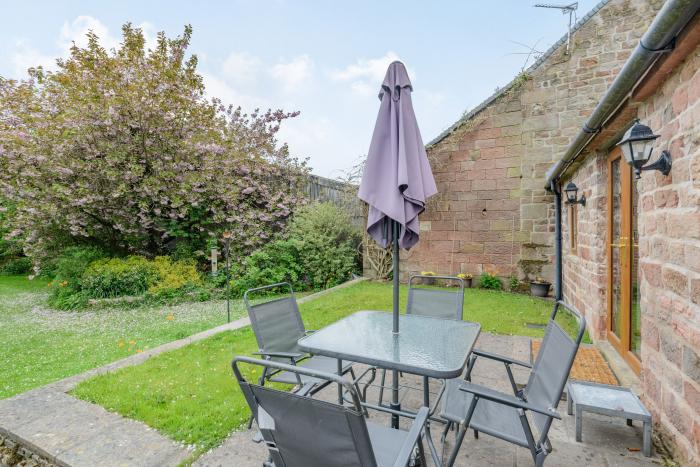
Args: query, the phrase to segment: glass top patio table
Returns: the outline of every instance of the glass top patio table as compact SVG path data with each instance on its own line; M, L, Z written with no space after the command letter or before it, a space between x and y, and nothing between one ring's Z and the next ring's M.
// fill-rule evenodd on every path
M447 379L460 377L480 332L480 325L476 323L411 315L400 315L399 320L399 335L392 334L392 313L376 311L359 311L297 341L300 347L304 350L313 354L336 358L438 379Z

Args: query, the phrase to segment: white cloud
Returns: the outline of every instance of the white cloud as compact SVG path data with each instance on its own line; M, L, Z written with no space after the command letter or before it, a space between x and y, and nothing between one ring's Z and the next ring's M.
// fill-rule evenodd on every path
M358 59L355 64L351 64L340 70L335 70L330 73L330 77L334 80L340 82L349 82L352 91L357 94L365 96L371 95L375 95L379 92L379 88L384 77L389 64L400 59L398 55L392 51L388 51L384 56L370 59ZM408 68L409 75L413 80L416 74Z
M270 70L271 75L280 82L284 91L292 91L296 89L308 79L310 78L313 66L313 62L308 55L303 54L286 63L279 63L273 66Z
M56 67L56 58L50 55L43 54L22 40L18 40L15 44L14 52L11 59L13 64L14 77L24 77L29 68L41 66L46 70L54 70Z
M356 63L348 66L341 70L337 70L331 73L331 77L338 81L354 81L360 79L367 79L377 81L381 81L385 75L388 65L394 61L399 60L398 55L390 50L382 57L371 59L358 59Z
M146 49L155 49L157 45L157 31L156 27L152 23L148 21L144 21L136 26L142 30L144 36Z
M257 76L261 63L260 59L245 52L241 52L239 53L233 52L225 59L222 65L222 71L225 77L233 82L242 83L247 83L253 81Z
M273 106L264 99L242 93L238 91L222 79L212 74L204 72L199 72L202 75L207 95L211 98L217 97L226 105L232 105L236 107L241 106L244 112L252 112L255 108L266 109Z
M97 35L100 40L100 44L108 50L119 46L119 40L111 35L107 27L99 20L93 17L85 15L77 16L72 22L65 21L60 32L58 43L64 54L68 54L74 42L79 47L86 47L88 43L87 33L91 31Z
M357 142L345 142L341 145L337 144L347 136L346 130L341 132L332 119L325 116L309 116L303 112L298 117L287 120L283 123L277 136L278 142L287 142L291 154L303 158L312 156L311 165L314 173L321 174L325 176L340 175L338 163L348 153L353 154L351 147L357 144Z
M73 21L65 21L58 34L56 41L57 51L54 55L41 52L22 39L16 41L15 50L12 56L13 69L17 77L23 76L28 68L42 65L45 70L56 70L56 58L65 58L69 56L71 48L74 42L78 47L86 47L88 43L87 35L90 30L98 36L100 44L108 50L119 46L122 38L111 34L107 26L98 19L87 15L79 15ZM135 26L143 30L147 49L154 49L157 43L157 35L155 27L152 23L145 21Z

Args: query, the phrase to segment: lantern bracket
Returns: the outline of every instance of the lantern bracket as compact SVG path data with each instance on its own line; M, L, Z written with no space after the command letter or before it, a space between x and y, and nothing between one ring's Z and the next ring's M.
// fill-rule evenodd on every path
M668 150L663 150L658 160L651 164L645 166L639 167L635 167L635 173L637 179L641 178L641 171L654 170L658 170L665 176L669 175L672 167L672 157Z

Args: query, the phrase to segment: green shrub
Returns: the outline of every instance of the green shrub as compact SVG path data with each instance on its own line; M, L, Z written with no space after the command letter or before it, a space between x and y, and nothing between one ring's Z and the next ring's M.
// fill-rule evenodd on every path
M158 280L158 273L155 264L143 257L137 256L132 256L125 258L113 258L97 260L86 269L83 275L81 285L82 291L91 298L113 298L128 295L142 295Z
M7 275L17 275L28 274L32 267L32 263L30 259L26 257L21 257L17 258L9 259L0 266L0 274Z
M142 296L144 301L178 298L186 292L193 292L193 296L200 301L210 296L209 291L200 290L203 282L193 260L175 261L168 257L156 257L153 261L141 256L131 256L123 258L99 258L101 251L82 249L67 250L56 262L56 276L48 285L54 289L48 303L53 307L66 310L80 308L86 305L89 299L116 298L126 296ZM91 257L95 259L88 262Z
M500 279L495 275L485 272L479 277L479 287L485 289L498 290L502 290L503 285Z
M176 292L201 286L203 282L199 272L197 271L195 261L191 259L186 260L174 261L170 258L165 256L156 257L152 264L155 269L157 276L157 280L148 289L149 293L159 296L167 295L171 296Z
M508 280L508 285L509 291L516 292L519 288L520 282L517 277L518 276L512 275L511 275Z
M353 226L347 213L337 206L331 203L316 203L300 209L293 217L288 228L289 239L297 240L301 265L308 282L308 286L314 289L322 289L334 286L349 279L353 271L358 270L358 246L361 240L361 234L358 228Z
M153 261L140 256L131 256L126 258L115 258L99 260L91 264L84 274L82 281L82 290L91 298L112 298L130 295L141 295L147 293L161 297L173 297L185 289L189 290L202 285L202 280L193 260L174 261L168 257L156 257Z
M235 279L238 275L236 270L231 270L232 286L232 293L240 296L248 289L281 282L289 282L297 290L305 290L308 286L300 256L300 241L293 239L287 240L278 240L270 242L260 249L251 254L244 262L244 272L239 279Z
M67 248L58 256L46 264L41 274L54 278L49 284L53 289L48 301L49 305L57 309L70 310L83 307L87 304L88 296L82 290L82 279L85 271L91 263L105 256L104 250L94 247L75 246Z
M49 284L53 287L53 291L48 300L49 305L60 310L73 310L86 307L88 301L88 297L86 293L72 286L64 285L66 282L54 283L53 282Z
M47 263L41 274L59 281L68 281L72 286L79 282L88 266L93 262L106 256L106 254L102 249L91 246L73 246L65 249L55 258Z

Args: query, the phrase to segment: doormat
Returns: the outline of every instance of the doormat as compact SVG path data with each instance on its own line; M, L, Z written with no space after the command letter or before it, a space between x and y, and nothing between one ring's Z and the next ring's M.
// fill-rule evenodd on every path
M596 347L592 346L582 346L579 347L569 378L577 380L612 385L619 385L619 383L604 357ZM541 340L531 340L531 349L532 361L534 362L541 344Z

